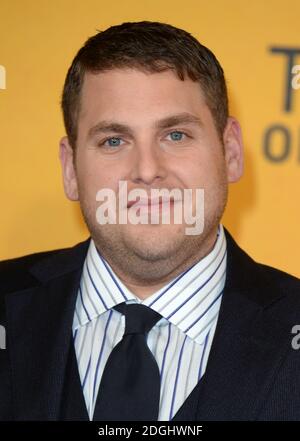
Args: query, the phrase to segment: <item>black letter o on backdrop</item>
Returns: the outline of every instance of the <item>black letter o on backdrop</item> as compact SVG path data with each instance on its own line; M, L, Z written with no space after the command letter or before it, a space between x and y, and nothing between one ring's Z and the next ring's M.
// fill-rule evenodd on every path
M286 160L290 155L291 143L291 136L289 130L285 126L281 125L272 125L265 131L263 146L264 154L267 159L272 162L282 162ZM282 148L282 153L275 155L272 149L272 137L276 132L282 134L283 141Z

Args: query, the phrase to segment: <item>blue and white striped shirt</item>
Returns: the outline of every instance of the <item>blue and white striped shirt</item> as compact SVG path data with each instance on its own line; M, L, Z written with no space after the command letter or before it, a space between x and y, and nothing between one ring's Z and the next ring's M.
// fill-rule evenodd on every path
M217 239L214 248L209 254L152 295L142 301L131 292L121 281L95 247L93 240L91 240L82 273L73 322L73 332L75 348L84 397L90 420L92 420L100 382L106 362L114 346L122 339L125 327L125 317L112 308L116 305L125 301L142 303L160 313L162 317L150 331L147 336L147 343L157 362L161 376L161 385L160 404L158 420L163 422L171 420L195 387L205 371L209 353L215 330L226 276L226 240L222 225L220 225Z

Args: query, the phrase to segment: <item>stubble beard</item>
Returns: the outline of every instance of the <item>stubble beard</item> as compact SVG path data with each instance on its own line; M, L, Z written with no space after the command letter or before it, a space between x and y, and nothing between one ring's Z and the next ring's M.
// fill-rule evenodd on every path
M81 210L86 224L98 250L111 266L118 276L122 276L139 283L155 284L160 281L167 280L179 274L209 253L215 243L216 232L227 203L228 190L226 185L219 189L218 203L205 219L204 230L200 235L188 235L184 233L185 226L172 225L172 228L181 229L177 234L170 234L170 238L158 232L156 237L149 235L146 239L139 235L137 226L131 225L131 229L136 227L137 235L125 235L127 225L99 225L96 219L94 206L92 209L86 202L84 198L80 199ZM154 228L164 228L158 225ZM146 224L143 228L149 227Z

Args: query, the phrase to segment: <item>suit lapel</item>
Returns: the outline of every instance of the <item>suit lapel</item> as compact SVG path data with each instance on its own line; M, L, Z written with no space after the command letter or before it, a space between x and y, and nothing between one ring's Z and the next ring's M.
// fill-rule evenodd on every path
M8 295L6 299L7 323L7 333L9 337L9 348L12 370L13 397L15 412L14 418L18 420L54 420L59 418L59 409L70 340L71 336L74 311L82 268L89 240L69 250L54 254L34 265L30 270L37 280L37 285Z
M261 406L269 391L281 363L290 345L290 327L270 319L266 312L256 309L244 299L237 304L237 293L232 292L224 301L210 355L206 373L203 379L201 394L198 402L197 419L206 420L252 420L257 418Z
M207 365L205 374L186 401L175 416L173 420L253 420L258 418L260 409L276 377L277 372L290 347L291 337L290 331L294 322L292 318L286 322L282 321L282 317L287 316L282 309L280 299L285 296L272 276L266 276L266 272L239 248L226 231L228 256L226 281L216 330Z

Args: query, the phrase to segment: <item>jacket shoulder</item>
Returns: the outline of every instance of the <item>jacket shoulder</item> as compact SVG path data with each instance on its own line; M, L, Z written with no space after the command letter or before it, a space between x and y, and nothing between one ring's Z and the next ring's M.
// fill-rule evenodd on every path
M227 230L225 230L227 242L228 259L227 264L227 288L236 291L241 291L248 292L252 299L256 301L260 304L265 304L283 296L290 299L293 297L298 302L300 299L300 279L293 275L281 270L257 261L248 255L246 251L239 247Z
M280 287L294 287L299 290L300 288L300 279L297 277L280 269L272 267L268 265L260 263L257 263L260 272L270 281L272 280L274 284L275 284Z
M10 292L28 288L39 283L37 279L30 272L30 268L37 263L52 257L58 256L71 248L62 248L59 249L34 253L15 258L0 261L0 294L6 294Z

